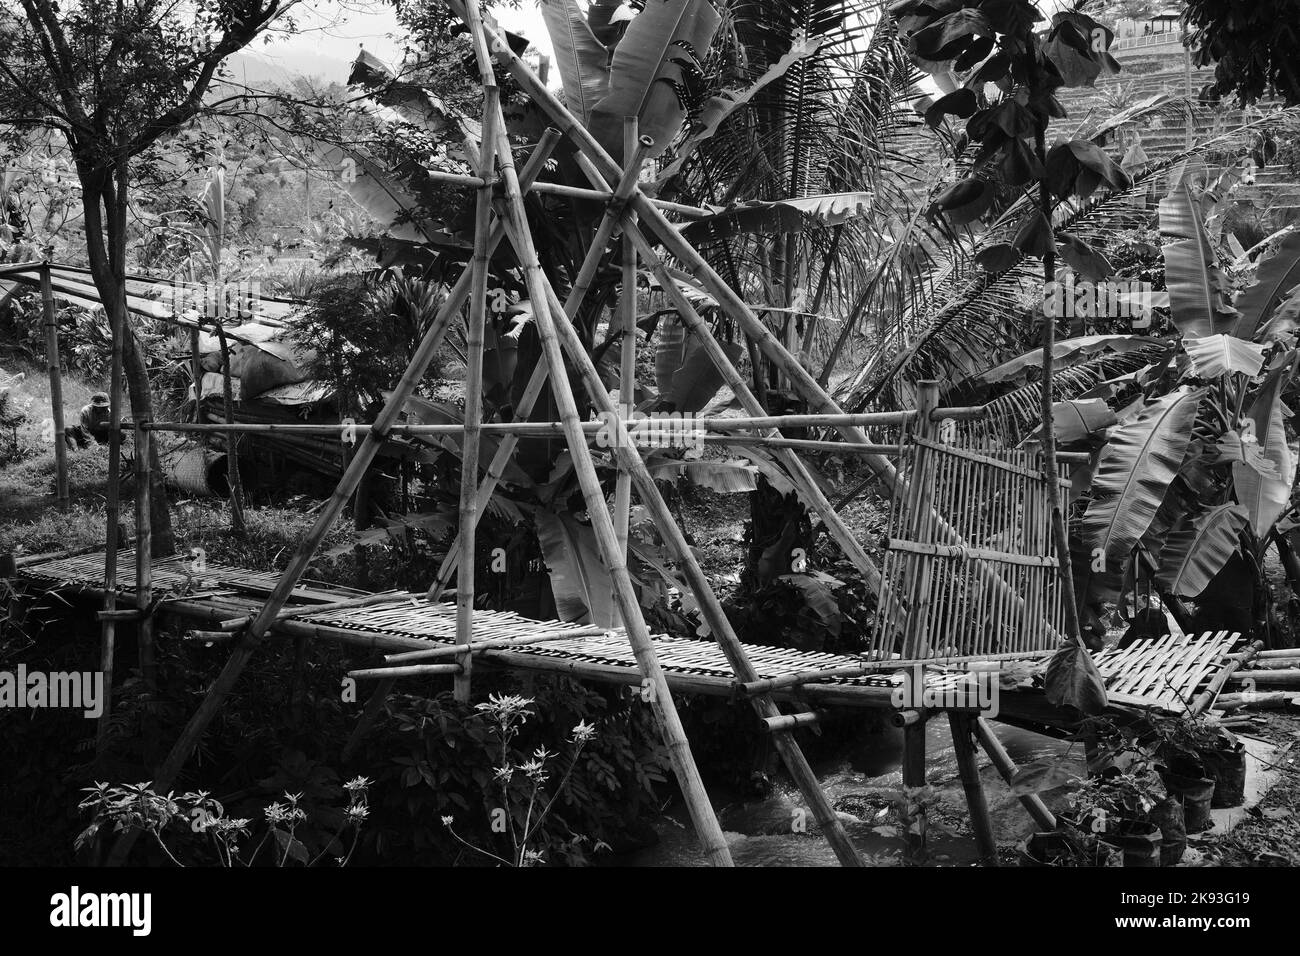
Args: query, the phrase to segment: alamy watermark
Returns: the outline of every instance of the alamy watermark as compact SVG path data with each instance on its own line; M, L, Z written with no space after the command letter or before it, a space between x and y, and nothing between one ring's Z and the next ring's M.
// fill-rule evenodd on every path
M899 709L954 710L975 710L987 718L995 718L999 712L1000 688L997 662L970 662L966 673L957 675L945 674L939 679L927 680L923 666L919 664L903 671L902 683L893 688L891 703Z
M42 709L47 708L80 709L86 718L95 719L102 715L104 704L104 674L98 671L78 672L56 672L28 671L26 664L19 664L16 671L0 671L0 708Z
M658 412L644 413L623 405L620 414L605 411L598 415L601 425L595 436L595 444L602 448L618 448L625 444L625 434L633 446L641 448L696 448L704 445L704 430L695 414L688 412Z
M185 283L177 278L163 294L157 306L159 312L170 315L194 314L203 319L243 320L253 318L262 299L261 281L257 279L242 279L234 281L220 282Z

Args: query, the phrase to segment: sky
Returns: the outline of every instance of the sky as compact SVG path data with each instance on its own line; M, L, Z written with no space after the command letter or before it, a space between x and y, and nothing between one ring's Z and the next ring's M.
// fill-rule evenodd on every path
M231 64L236 74L243 72L250 82L267 77L283 79L294 72L340 82L346 80L349 66L362 46L393 68L401 61L403 32L397 21L391 5L383 0L306 0L295 10L294 17L298 27L295 33L276 32L271 35L271 43L257 43ZM502 27L526 36L541 52L549 52L550 45L535 0L523 0L516 11L500 5L495 12Z

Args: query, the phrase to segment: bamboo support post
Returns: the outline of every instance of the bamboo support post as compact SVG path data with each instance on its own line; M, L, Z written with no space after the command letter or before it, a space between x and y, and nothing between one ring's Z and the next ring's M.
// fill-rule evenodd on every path
M974 716L950 710L948 715L952 733L955 755L969 811L977 848L985 865L998 866L997 849L987 803L980 780L975 742Z
M459 548L462 555L458 572L456 644L472 646L475 585L478 468L483 409L482 384L486 307L489 272L488 242L492 210L492 191L496 144L496 126L499 120L499 94L490 73L485 75L483 132L478 169L483 184L478 190L476 198L473 253L470 267L472 276L467 327L464 430L462 446L462 468L459 507ZM467 650L459 660L460 669L454 683L454 697L461 703L469 702L471 693L472 651Z
M913 710L914 718L904 724L901 773L903 789L900 810L900 816L904 831L905 857L909 863L919 863L925 861L927 818L924 803L915 797L915 792L925 786L925 761L927 713Z
M1017 770L1013 760L984 717L975 717L974 727L977 738L996 769L1006 782L1010 785ZM1056 818L1037 794L1024 794L1018 798L1038 827L1045 832L1056 830Z
M624 560L618 553L614 530L600 483L580 426L575 400L569 383L557 326L572 331L561 307L554 315L549 297L554 295L541 270L524 210L522 195L503 127L498 131L501 173L504 187L500 210L525 277L545 360L550 370L552 392L564 423L575 471L586 502L593 530L608 571L615 584L617 604L636 658L652 692L652 704L697 835L709 860L715 865L732 865L729 849L697 769ZM466 21L475 40L481 70L490 71L486 39L475 3L465 5ZM608 403L608 396L598 379L596 389ZM590 358L580 345L579 353L589 366Z
M66 436L57 314L54 303L50 272L50 263L47 257L40 267L40 287L45 335L46 362L48 371L56 473L56 494L57 506L60 511L66 513L69 507L69 496Z
M461 664L422 664L405 666L361 669L349 671L347 676L354 679L383 679L387 680L403 677L422 677L452 675L459 676L461 672Z

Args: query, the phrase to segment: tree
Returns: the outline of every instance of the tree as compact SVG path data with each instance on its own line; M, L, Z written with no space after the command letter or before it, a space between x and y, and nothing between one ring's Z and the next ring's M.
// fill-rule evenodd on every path
M133 182L154 159L162 141L200 115L224 61L283 18L299 0L197 0L184 6L152 0L19 0L20 10L0 8L0 122L8 139L20 144L41 131L53 131L65 138L80 184L89 268L123 355L123 371L135 419L152 419L153 408L144 354L127 321L126 288L129 198ZM175 549L155 450L151 460L154 552L165 556Z
M1183 16L1198 67L1216 64L1215 91L1223 95L1236 95L1245 105L1254 102L1271 90L1288 105L1300 104L1300 38L1296 26L1300 21L1300 0L1256 0L1246 3L1235 0L1189 0Z

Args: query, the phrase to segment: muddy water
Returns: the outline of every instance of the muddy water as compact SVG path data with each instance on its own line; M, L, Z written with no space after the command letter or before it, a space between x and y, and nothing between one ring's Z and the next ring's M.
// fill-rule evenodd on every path
M847 832L869 865L901 866L904 844L894 804L901 787L902 731L890 728L865 737L860 745L831 764L816 767L820 781L844 823ZM828 844L812 826L811 814L799 814L804 802L797 790L789 789L760 802L723 805L718 812L737 866L833 866L838 864ZM970 864L978 857L968 827L965 800L958 774L947 720L931 720L927 733L927 779L940 803L930 813L928 834L929 866L957 866ZM612 860L616 865L647 866L704 865L704 858L688 825L668 818L658 825L659 844ZM1033 823L993 767L981 761L981 775L998 843L1015 842L1033 831ZM1070 744L995 723L991 724L1016 764L1065 753ZM811 832L792 832L792 822L806 815Z

